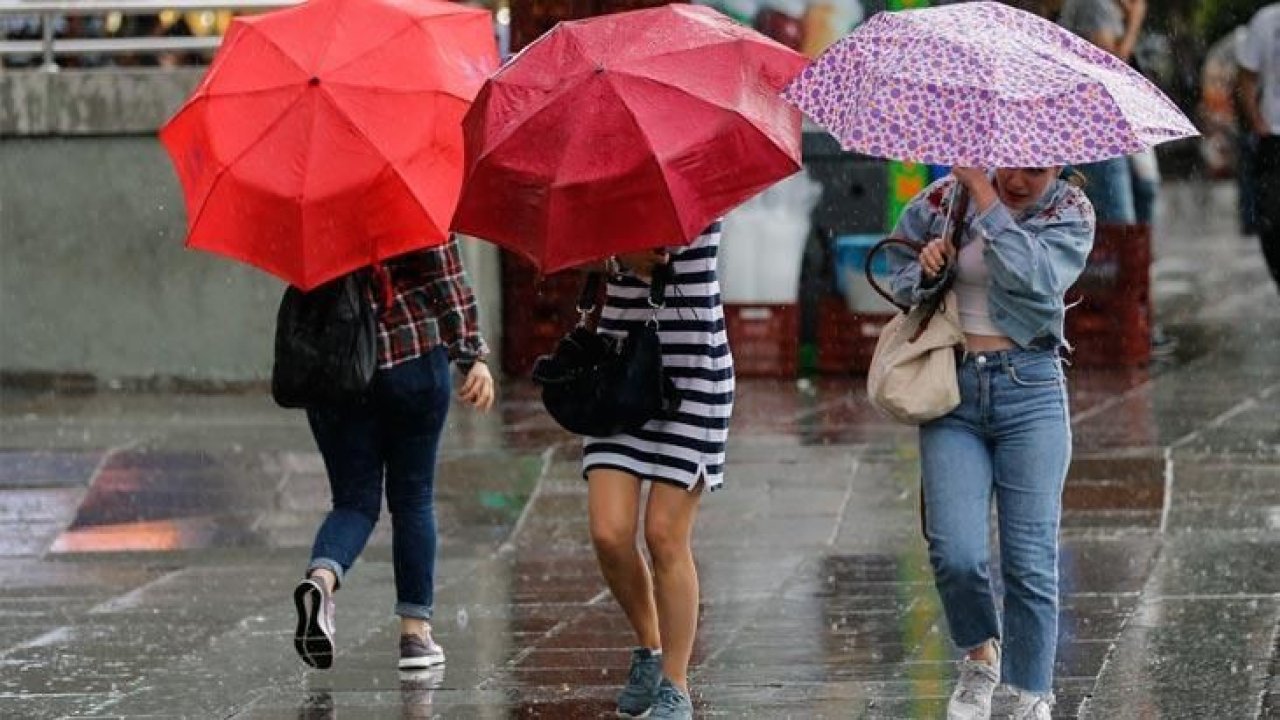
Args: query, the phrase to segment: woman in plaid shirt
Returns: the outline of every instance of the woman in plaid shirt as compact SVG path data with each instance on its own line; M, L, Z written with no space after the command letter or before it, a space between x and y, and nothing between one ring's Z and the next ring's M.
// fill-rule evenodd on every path
M393 557L400 631L400 669L418 669L444 664L444 652L431 636L436 531L434 509L434 479L437 449L449 407L451 391L450 361L457 365L466 378L458 392L461 401L486 412L494 401L494 382L484 361L489 349L479 333L476 300L461 263L457 239L453 237L445 245L397 256L378 269L371 300L378 315L379 368L363 398L353 402L309 408L307 414L312 433L323 456L332 491L333 507L317 533L305 579L294 590L298 619L294 646L305 663L318 668L330 668L334 653L334 594L365 545L379 517L384 483L393 529Z

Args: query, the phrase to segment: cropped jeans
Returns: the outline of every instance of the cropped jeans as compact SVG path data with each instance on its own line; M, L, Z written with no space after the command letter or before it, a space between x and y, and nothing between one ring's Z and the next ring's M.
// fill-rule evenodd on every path
M387 369L378 370L363 401L309 409L307 413L313 435L324 459L332 494L332 508L316 534L309 569L323 568L334 572L340 582L363 550L379 518L384 485L392 525L393 563L397 596L396 615L430 620L434 599L434 570L437 537L434 506L434 485L437 451L449 406L451 391L450 365L445 348L441 346L422 356Z
M925 517L930 559L953 641L967 652L994 638L1003 642L1002 681L1037 695L1050 692L1057 637L1058 607L1058 540L1062 492L1072 447L1064 375L1055 350L1014 350L967 354L957 364L962 404L946 416L922 425L919 433ZM989 573L989 518L993 496L996 504L1001 568L1004 588L1002 623Z

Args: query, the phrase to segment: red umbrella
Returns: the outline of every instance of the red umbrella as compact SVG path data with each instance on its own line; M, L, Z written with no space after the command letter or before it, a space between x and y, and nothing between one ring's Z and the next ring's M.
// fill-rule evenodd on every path
M548 273L616 253L691 241L714 219L771 184L799 170L801 116L777 94L807 64L805 57L703 6L671 5L556 25L486 83L464 121L468 174L453 227L512 249Z
M305 290L377 260L444 242L460 189L463 157L461 119L482 83L498 64L490 13L438 0L312 0L289 9L233 20L218 55L192 96L159 133L183 185L188 218L188 245L248 262Z

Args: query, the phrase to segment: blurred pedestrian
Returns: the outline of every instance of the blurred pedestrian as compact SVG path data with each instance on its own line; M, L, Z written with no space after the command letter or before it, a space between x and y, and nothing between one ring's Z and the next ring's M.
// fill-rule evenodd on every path
M1251 141L1256 200L1256 221L1264 256L1274 281L1280 288L1280 3L1271 3L1258 10L1249 23L1247 33L1238 50L1239 73L1238 78L1239 97Z
M947 720L984 720L990 716L993 691L1003 680L1016 697L1014 719L1043 720L1051 716L1054 659L1058 634L1058 540L1062 491L1072 451L1066 386L1059 351L1064 345L1064 294L1085 267L1095 231L1093 209L1081 189L1059 178L1059 167L997 169L993 173L962 167L923 190L906 208L892 236L929 244L917 256L891 251L893 295L903 305L916 305L932 296L950 277L966 345L956 360L961 402L953 412L919 427L924 523L931 563L952 639L965 654L947 711ZM989 576L988 522L993 495L997 509L1001 567L1005 591L1002 617ZM969 220L953 246L944 230L957 183L970 195Z
M648 283L657 265L670 264L665 306L657 314L665 371L683 394L676 418L650 421L634 432L603 438L589 438L584 442L583 473L588 483L590 533L602 574L637 638L626 685L616 702L618 716L656 720L681 720L693 718L687 675L698 620L699 586L691 545L694 522L702 493L722 486L729 418L734 398L734 376L716 270L721 223L716 222L685 248L617 255L598 330L620 337L652 317ZM644 540L653 564L652 573L637 545L637 529L641 518L642 490L646 481L650 487L643 514Z
M437 539L434 503L437 450L451 400L450 360L466 375L458 398L479 411L487 411L494 401L494 384L484 359L489 351L479 331L476 300L462 265L456 236L442 246L406 253L385 263L371 297L377 313L379 366L365 395L357 400L308 408L310 428L323 457L332 495L332 508L317 532L305 578L295 587L294 598L298 616L294 646L304 662L319 669L331 667L334 654L334 594L344 585L347 573L363 550L380 514L384 486L392 527L392 549L397 601L393 612L400 617L400 669L420 669L444 664L445 654L433 637L430 622L434 608L434 571Z
M1077 168L1088 180L1085 190L1095 209L1098 222L1128 224L1139 222L1151 223L1160 174L1153 151L1136 154L1136 162L1120 157L1082 165ZM1124 61L1131 62L1147 11L1146 0L1064 0L1058 18L1059 24Z

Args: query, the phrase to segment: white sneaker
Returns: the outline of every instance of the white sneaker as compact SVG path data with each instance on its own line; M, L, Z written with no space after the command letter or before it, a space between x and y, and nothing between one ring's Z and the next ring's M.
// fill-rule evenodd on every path
M966 658L959 662L959 677L947 707L947 720L989 720L991 714L992 696L1000 680L999 663L1000 644L996 643L997 658L995 666Z
M1054 697L1052 693L1041 695L1032 693L1015 688L1011 688L1013 692L1014 698L1011 714L1012 720L1052 720L1051 710L1054 703Z

